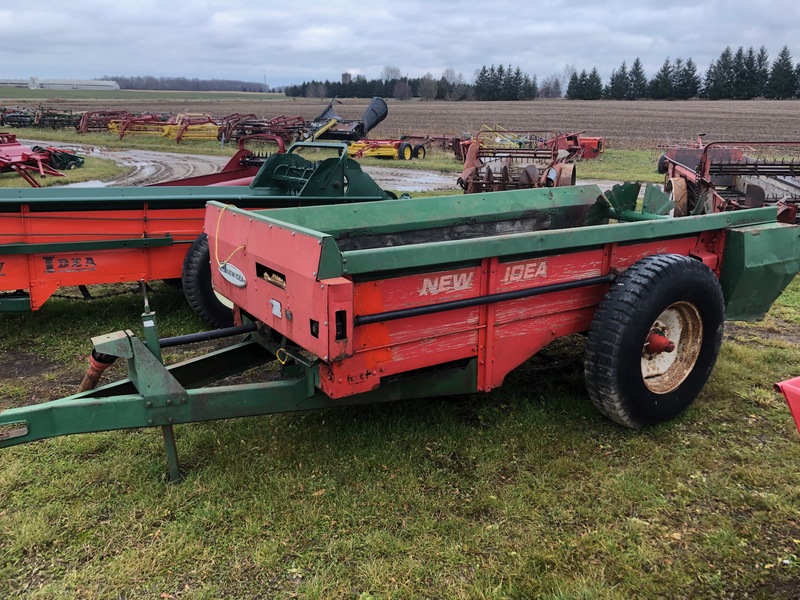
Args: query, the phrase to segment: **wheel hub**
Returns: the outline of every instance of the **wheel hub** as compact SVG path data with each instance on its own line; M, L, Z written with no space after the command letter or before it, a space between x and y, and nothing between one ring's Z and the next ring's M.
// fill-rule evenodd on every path
M672 304L661 313L652 325L642 348L641 371L645 385L654 393L664 394L676 390L692 371L700 353L703 335L702 320L698 310L694 304L683 301Z

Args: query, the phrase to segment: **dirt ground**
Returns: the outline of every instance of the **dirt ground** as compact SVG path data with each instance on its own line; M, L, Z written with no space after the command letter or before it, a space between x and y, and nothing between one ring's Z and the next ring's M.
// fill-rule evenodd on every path
M791 140L800 138L800 102L792 100L782 101L755 100L747 101L598 101L538 100L522 102L451 102L399 101L388 99L388 117L370 136L391 138L414 133L457 135L477 131L482 124L500 125L508 129L541 130L577 130L605 137L611 148L652 148L660 145L691 142L702 132L708 141L758 141ZM311 119L325 108L328 100L314 99L259 100L254 99L212 101L122 100L116 102L80 101L52 101L45 104L54 108L77 110L124 109L133 112L151 111L177 113L184 111L209 113L219 117L234 113L252 113L268 118L283 114ZM359 118L369 102L363 99L345 99L334 108L345 119ZM38 106L38 102L29 102L28 106Z

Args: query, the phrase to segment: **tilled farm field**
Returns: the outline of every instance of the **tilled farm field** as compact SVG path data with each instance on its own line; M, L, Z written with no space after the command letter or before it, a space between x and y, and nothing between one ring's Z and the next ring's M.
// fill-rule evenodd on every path
M521 102L433 102L388 100L389 112L387 119L375 129L371 137L393 137L414 132L453 135L476 131L482 124L499 125L509 129L586 130L588 134L606 137L610 147L621 149L651 148L663 144L693 142L698 133L705 133L707 140L759 141L790 140L800 137L800 101L639 101L635 102L544 100ZM322 99L288 99L284 101L233 100L215 101L165 100L154 96L153 101L123 100L118 102L100 101L54 101L46 104L55 108L78 110L123 109L133 112L206 112L219 117L234 113L251 113L270 118L281 114L311 119L321 112L327 101ZM347 99L336 105L337 112L345 119L359 118L368 101ZM28 102L29 107L39 103Z

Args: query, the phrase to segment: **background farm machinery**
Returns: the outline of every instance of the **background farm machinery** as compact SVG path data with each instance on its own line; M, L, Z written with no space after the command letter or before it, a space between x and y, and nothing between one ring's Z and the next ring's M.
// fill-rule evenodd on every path
M53 147L34 146L33 148L26 146L17 141L15 134L5 133L0 133L0 173L15 172L21 177L32 187L41 187L35 175L42 177L49 176L61 177L65 175L58 169L71 170L83 166L84 158L70 151Z
M0 107L0 125L13 128L26 127L34 127L56 129L71 128L77 126L82 114L67 110L61 110L40 106L36 108L18 108Z
M575 184L576 178L575 165L569 162L569 153L546 141L558 138L558 133L546 131L516 131L489 129L482 129L473 139L462 142L463 153L465 157L463 171L457 182L467 193L473 193L542 187L556 187Z
M664 189L675 203L677 215L690 214L694 215L770 205L779 205L781 210L789 213L791 220L795 216L800 195L800 142L716 142L703 145L702 139L694 146L679 146L671 148L658 159L658 171L665 176Z

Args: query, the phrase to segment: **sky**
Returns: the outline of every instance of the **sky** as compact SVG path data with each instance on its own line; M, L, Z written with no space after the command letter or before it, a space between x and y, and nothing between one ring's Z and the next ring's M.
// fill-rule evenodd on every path
M141 76L228 79L262 83L275 87L315 80L338 80L344 72L378 79L384 66L395 66L411 78L431 73L437 79L450 68L470 82L481 65L511 65L541 80L572 65L578 72L597 67L604 82L623 60L629 65L639 56L650 79L667 59L693 58L701 75L726 47L767 47L771 61L786 44L795 60L800 60L800 38L797 34L800 5L796 0L729 1L637 0L584 1L535 3L522 1L352 0L293 0L278 2L259 0L147 0L112 2L105 0L72 0L68 2L2 3L0 13L3 33L0 37L0 78L41 78L91 79L106 76Z

